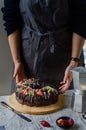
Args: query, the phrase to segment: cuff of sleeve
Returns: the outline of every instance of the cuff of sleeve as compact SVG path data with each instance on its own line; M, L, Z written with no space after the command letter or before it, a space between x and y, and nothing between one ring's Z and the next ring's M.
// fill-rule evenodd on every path
M80 16L82 17L76 16L79 18L74 18L74 20L72 24L72 31L76 33L86 39L86 16Z

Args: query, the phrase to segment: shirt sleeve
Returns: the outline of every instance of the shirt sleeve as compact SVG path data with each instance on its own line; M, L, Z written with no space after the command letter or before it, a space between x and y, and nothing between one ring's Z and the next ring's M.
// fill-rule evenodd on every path
M72 2L70 3L72 3L71 7L72 17L71 16L72 20L71 18L72 23L71 21L72 25L72 31L80 35L86 39L86 0L72 0Z
M19 28L21 23L21 19L19 7L19 0L4 0L4 4L2 8L3 19L4 21L5 30L7 31L7 35L9 35L15 31Z

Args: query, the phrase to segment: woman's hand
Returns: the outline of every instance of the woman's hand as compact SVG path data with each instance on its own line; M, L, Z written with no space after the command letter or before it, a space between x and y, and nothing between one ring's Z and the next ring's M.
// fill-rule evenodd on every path
M68 66L65 71L65 73L64 78L62 82L60 82L61 86L59 87L59 91L60 93L64 93L70 86L70 84L72 80L72 75L71 68L72 67Z
M26 78L26 77L23 64L21 63L16 63L15 66L14 71L13 78L15 78L16 82L17 83L25 78Z
M70 86L70 84L72 80L72 73L71 68L77 67L78 63L77 61L71 60L70 64L68 65L65 71L65 73L64 78L62 82L60 82L61 86L59 87L59 91L60 93L64 93Z

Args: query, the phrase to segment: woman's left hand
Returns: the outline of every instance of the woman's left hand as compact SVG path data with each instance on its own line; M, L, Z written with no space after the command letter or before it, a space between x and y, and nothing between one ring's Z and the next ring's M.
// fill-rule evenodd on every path
M70 69L72 68L69 66L68 66L65 71L65 73L64 78L62 82L60 82L61 86L59 87L59 91L60 93L64 93L70 86L70 84L72 80L72 73Z

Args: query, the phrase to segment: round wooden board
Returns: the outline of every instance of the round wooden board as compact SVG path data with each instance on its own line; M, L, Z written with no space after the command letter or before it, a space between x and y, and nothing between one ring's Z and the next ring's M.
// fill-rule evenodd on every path
M57 112L55 111L62 109L64 105L64 99L63 95L60 94L58 97L58 101L54 104L46 106L34 107L32 107L20 104L16 99L15 94L14 92L9 98L9 105L15 109L16 110L22 113L29 114L39 115L48 114L53 112Z

